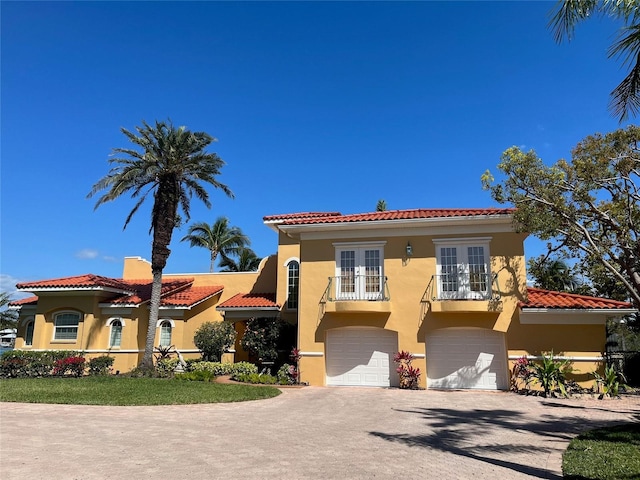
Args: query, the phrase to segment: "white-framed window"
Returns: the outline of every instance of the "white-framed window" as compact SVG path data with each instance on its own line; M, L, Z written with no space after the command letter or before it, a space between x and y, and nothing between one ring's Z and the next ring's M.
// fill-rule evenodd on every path
M292 309L294 310L298 308L298 297L299 287L300 269L300 265L297 260L293 260L288 263L287 268L287 309Z
M453 239L438 239L434 240L436 247L437 269L437 283L438 299L463 299L470 300L489 299L491 295L491 275L489 263L489 248L490 238L481 238Z
M336 250L335 291L335 299L340 300L381 300L384 296L384 252L383 248L386 242L367 242L365 243L333 243Z
M72 312L69 311L65 312L60 312L54 315L54 340L66 340L73 341L77 340L78 328L80 320L81 314L77 312Z
M172 330L173 326L171 321L167 320L160 321L159 329L160 328L159 342L159 346L167 347L171 345Z
M29 318L26 323L24 341L24 346L32 346L33 344L35 322L33 318Z
M113 318L108 320L107 324L110 328L109 343L109 348L120 348L121 344L122 336L122 330L124 325L124 321L120 318Z

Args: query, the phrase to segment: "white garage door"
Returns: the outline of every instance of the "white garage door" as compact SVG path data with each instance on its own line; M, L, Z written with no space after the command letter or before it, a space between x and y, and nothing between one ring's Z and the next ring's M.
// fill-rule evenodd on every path
M397 383L393 361L393 356L397 350L397 333L379 328L362 328L355 327L338 329L327 331L326 348L326 384L330 386L367 386L388 387Z
M476 328L468 328L462 329L453 328L436 330L426 336L427 382L428 387L437 388L466 389L507 389L507 372L504 334L492 330Z

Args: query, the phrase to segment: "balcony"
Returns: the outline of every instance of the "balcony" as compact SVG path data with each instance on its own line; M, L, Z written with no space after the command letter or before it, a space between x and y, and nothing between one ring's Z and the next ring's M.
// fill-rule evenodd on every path
M500 291L497 279L497 274L485 273L456 273L433 275L426 291L426 300L430 302L432 312L444 313L449 312L454 313L493 312L501 310Z
M323 297L325 301L325 311L332 313L352 313L361 312L379 313L390 312L390 298L387 281L387 277L379 275L350 275L344 276L329 277L329 281Z

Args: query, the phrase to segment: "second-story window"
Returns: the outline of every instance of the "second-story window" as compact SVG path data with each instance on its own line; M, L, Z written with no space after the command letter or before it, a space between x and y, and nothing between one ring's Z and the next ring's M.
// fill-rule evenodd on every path
M300 277L300 266L298 262L293 259L288 265L288 270L287 299L287 309L297 309L298 307L299 275Z
M383 265L384 261L383 250L384 242L371 242L360 244L333 244L336 248L336 258L335 299L340 300L381 300L384 296L384 284Z
M54 340L61 340L74 341L77 339L79 320L80 322L80 314L75 312L62 312L55 315L54 320Z
M483 239L433 240L436 244L438 299L489 299L491 283L489 264L489 251L488 244L490 239L482 238Z

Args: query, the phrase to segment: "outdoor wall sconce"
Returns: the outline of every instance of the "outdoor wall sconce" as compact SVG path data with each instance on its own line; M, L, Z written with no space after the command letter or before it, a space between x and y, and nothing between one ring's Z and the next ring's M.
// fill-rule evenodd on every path
M411 242L408 242L406 248L406 253L407 257L412 257L413 253L412 247L410 243Z

